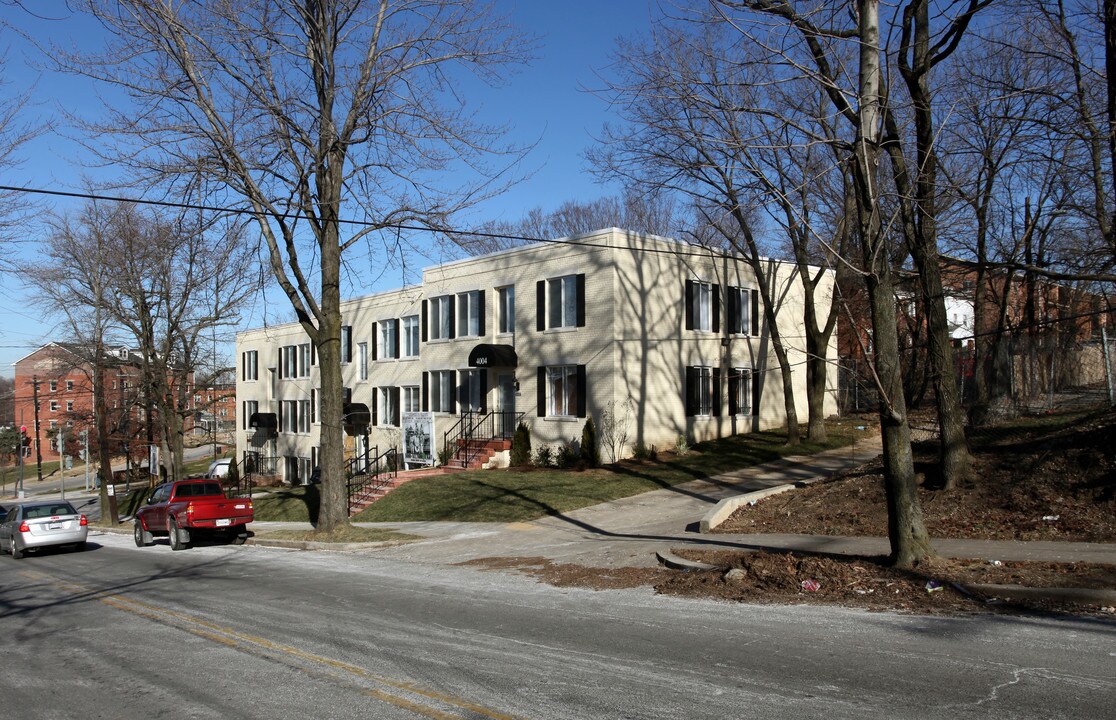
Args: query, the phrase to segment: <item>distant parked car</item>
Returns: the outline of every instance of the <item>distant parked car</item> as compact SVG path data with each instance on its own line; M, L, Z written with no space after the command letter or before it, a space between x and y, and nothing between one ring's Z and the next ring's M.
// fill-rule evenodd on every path
M84 549L88 532L88 522L86 516L77 512L69 502L63 501L28 503L17 506L9 510L0 524L0 548L10 553L14 559L21 559L28 550L70 545L79 550Z
M211 463L207 472L206 477L211 478L223 478L228 475L231 462L231 458L223 458L215 460Z

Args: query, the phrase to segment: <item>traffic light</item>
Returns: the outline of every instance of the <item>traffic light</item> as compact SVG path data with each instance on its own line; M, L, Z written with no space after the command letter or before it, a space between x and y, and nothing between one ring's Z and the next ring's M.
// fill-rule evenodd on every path
M21 454L25 456L27 455L27 450L31 444L31 438L27 435L27 426L20 426L20 443L22 450Z

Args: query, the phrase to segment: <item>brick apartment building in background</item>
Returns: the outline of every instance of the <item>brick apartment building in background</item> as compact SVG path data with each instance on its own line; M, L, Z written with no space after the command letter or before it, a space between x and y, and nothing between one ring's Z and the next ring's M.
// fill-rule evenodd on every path
M196 385L193 396L194 422L194 433L208 435L234 432L237 426L236 377L235 368L227 368L220 371L210 381Z
M38 448L44 461L57 461L60 456L56 439L59 430L64 429L66 455L79 457L84 447L82 431L89 432L90 456L94 455L96 439L93 385L93 348L78 344L54 342L39 348L16 362L14 394L15 425L26 427L32 442L27 458L33 462ZM133 457L145 456L147 440L142 358L137 351L124 347L104 349L104 377L110 441L113 455L121 455L127 447ZM157 441L160 437L159 422L155 419L153 433ZM192 429L193 418L186 419L185 431ZM38 428L36 432L36 396L38 403Z

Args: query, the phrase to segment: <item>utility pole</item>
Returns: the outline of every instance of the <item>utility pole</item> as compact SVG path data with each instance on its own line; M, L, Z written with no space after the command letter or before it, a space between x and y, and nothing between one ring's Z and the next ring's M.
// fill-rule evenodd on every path
M37 480L42 483L42 464L41 441L39 410L39 393L38 395L39 382L36 374L33 378L34 425L37 468Z
M59 425L57 437L58 441L59 465L60 476L61 496L64 501L65 498L65 473L66 469L65 464L65 425Z

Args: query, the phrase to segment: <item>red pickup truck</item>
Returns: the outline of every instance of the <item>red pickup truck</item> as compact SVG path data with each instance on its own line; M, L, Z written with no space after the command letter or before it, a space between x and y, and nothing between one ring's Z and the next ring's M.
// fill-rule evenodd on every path
M156 487L147 501L134 515L134 534L136 546L143 547L152 544L154 536L168 536L172 550L186 549L192 539L204 534L222 537L237 544L243 543L248 536L246 525L253 520L253 506L250 498L226 498L218 481L206 479L196 479L164 483Z

